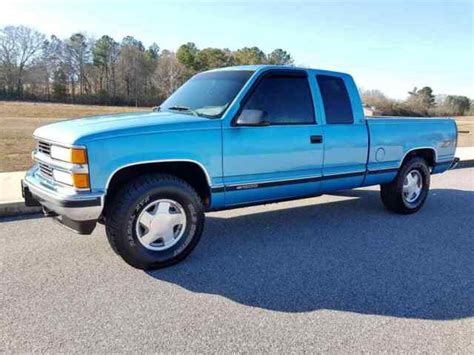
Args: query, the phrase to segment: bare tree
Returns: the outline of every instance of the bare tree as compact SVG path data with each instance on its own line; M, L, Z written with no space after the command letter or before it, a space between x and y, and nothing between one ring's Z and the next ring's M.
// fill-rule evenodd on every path
M100 69L99 80L100 90L104 90L104 85L107 93L113 97L115 97L116 91L116 66L119 56L119 44L109 36L105 35L95 42L92 52L93 52L93 64Z
M161 54L156 68L153 75L153 79L155 86L160 87L160 92L163 98L170 96L183 82L186 78L187 70L185 66L179 62L174 53L167 50L164 50Z
M141 42L130 36L124 38L120 51L120 57L118 65L121 78L125 87L125 90L127 101L133 101L136 107L138 106L140 97L142 97L146 87L148 78L150 77L152 72L149 61L146 55L145 49Z
M75 75L79 84L79 94L83 94L90 91L90 86L87 78L85 74L85 70L86 66L90 61L91 57L91 53L89 44L87 39L85 35L81 33L74 33L66 42L66 51L69 57L68 60L73 69Z
M35 57L41 50L45 39L44 35L30 28L23 26L7 26L0 30L0 64L3 69L3 74L8 87L8 91L13 92L15 86L18 94L22 96L23 88L23 80L25 72L34 61Z

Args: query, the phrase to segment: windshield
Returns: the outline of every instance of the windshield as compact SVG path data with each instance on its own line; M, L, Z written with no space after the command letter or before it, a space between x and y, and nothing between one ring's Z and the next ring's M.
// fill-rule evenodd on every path
M213 118L219 118L224 112L249 78L254 73L251 71L217 71L198 74L193 77L182 86L166 100L160 105L160 111L175 111Z

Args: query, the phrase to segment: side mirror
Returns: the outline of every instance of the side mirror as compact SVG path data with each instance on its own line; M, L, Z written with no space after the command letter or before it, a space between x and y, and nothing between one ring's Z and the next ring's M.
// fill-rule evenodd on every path
M262 110L248 109L244 109L237 118L236 123L237 126L269 126L270 122L265 119L267 112Z

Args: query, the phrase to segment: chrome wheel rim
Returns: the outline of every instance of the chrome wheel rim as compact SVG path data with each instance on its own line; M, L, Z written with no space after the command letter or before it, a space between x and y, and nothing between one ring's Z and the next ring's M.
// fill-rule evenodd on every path
M168 249L175 245L182 237L185 231L186 225L186 215L184 209L178 202L167 199L159 199L148 204L141 212L137 219L135 228L137 237L141 244L149 250L160 251Z
M423 184L422 176L418 170L411 170L405 177L403 188L403 193L402 191L404 201L411 204L417 200L420 195L422 190Z

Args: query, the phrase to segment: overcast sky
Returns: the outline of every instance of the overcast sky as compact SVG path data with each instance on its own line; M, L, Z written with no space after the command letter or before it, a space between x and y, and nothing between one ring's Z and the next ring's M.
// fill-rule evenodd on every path
M267 52L277 48L283 48L291 53L297 65L348 72L352 74L360 86L366 89L379 89L391 97L403 99L413 87L431 86L436 94L456 94L474 97L473 1L335 1L288 2L266 1L188 1L105 1L0 0L0 26L24 24L49 35L54 34L64 38L80 30L96 37L107 34L118 40L130 34L148 45L155 41L160 47L175 50L183 43L192 41L200 48L215 47L235 49L246 46L257 46Z

